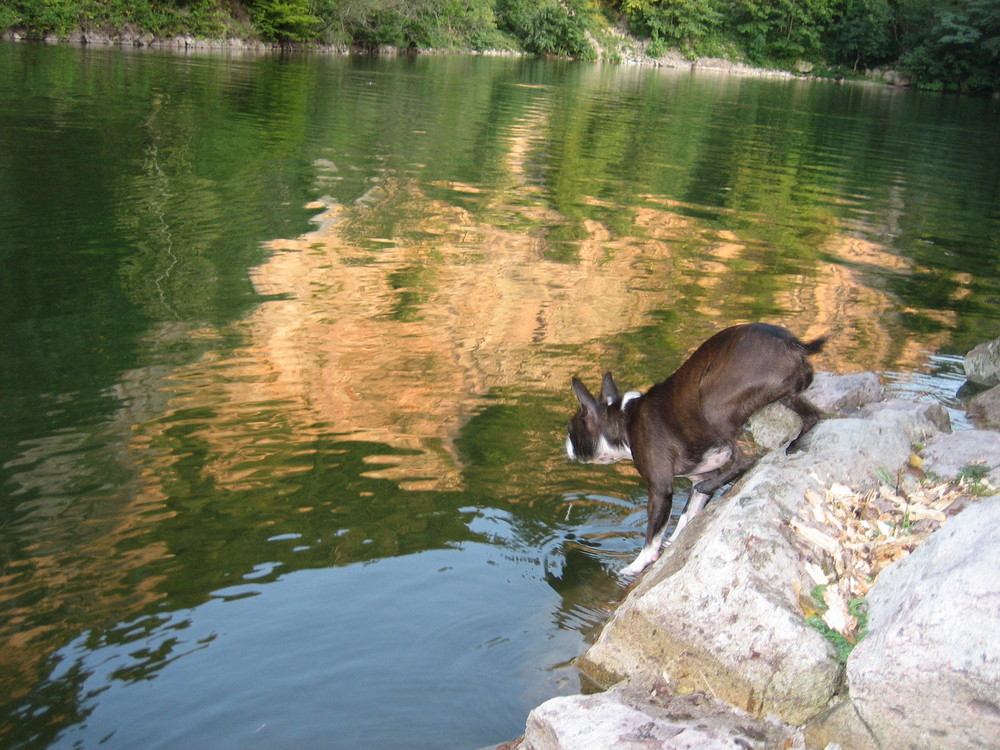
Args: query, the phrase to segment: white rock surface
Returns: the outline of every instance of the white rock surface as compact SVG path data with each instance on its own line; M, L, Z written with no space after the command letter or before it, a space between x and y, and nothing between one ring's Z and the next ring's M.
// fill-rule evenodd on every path
M580 695L555 698L534 709L529 716L525 735L519 746L520 750L762 750L781 747L790 750L805 750L802 733L770 719L755 719L702 693L679 696L672 693L626 685L597 695Z
M923 749L1000 748L1000 596L1000 496L972 505L951 519L912 554L883 571L869 595L868 634L852 652L847 668L849 692L854 705L882 747Z
M964 360L964 367L967 379L981 385L992 386L1000 384L1000 338L980 344L967 354Z
M806 490L818 491L835 482L857 487L872 487L882 472L893 474L907 464L915 443L938 429L918 411L889 408L874 411L869 417L824 420L806 436L803 451L791 455L772 452L737 486L732 496L713 501L647 573L619 607L592 647L580 659L581 668L605 686L638 673L662 670L694 689L708 689L719 697L758 716L769 712L792 724L802 724L822 711L840 686L841 672L828 641L805 622L799 595L813 588L803 564L823 565L822 557L809 558L788 522L804 512Z
M945 435L939 435L928 440L922 453L924 460L924 470L943 479L953 479L977 464L986 466L985 478L995 487L1000 488L1000 433L990 430L963 430Z

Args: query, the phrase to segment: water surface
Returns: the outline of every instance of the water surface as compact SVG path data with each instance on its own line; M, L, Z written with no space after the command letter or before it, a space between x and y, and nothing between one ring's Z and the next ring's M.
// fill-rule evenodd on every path
M669 373L698 342L725 325L757 319L785 324L804 337L831 335L817 366L834 371L877 370L898 395L942 401L961 423L961 354L1000 332L998 103L874 87L746 78L638 68L490 58L207 57L4 44L0 48L0 666L0 738L8 747L211 748L474 748L518 736L532 705L581 688L571 664L625 590L615 573L641 546L644 494L630 466L571 466L560 454L573 374L595 385L606 368L626 387L645 387Z

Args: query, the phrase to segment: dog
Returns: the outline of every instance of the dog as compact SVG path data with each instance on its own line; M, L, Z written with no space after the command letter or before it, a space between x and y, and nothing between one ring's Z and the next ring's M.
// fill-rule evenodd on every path
M675 373L643 394L632 390L621 396L610 372L604 375L599 400L592 395L580 380L573 378L572 388L580 407L570 421L565 446L569 459L598 464L631 459L648 487L647 524L644 546L636 559L621 572L634 577L658 558L671 508L674 478L685 477L693 481L688 505L668 543L674 541L691 518L698 513L716 490L742 475L756 460L739 449L737 438L751 415L764 406L777 401L797 412L803 425L790 450L820 419L820 411L801 394L813 381L813 369L807 358L821 351L826 337L803 343L784 327L753 322L724 329L705 341Z

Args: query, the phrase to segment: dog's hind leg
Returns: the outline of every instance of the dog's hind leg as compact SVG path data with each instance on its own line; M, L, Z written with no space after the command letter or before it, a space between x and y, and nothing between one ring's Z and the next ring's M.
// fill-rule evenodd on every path
M673 532L667 541L668 544L673 543L688 523L690 519L697 515L704 507L710 497L711 496L692 487L691 493L687 504Z

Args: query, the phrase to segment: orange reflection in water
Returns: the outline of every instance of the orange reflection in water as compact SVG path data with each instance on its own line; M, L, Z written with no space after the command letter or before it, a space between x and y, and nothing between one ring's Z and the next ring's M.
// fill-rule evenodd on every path
M573 375L598 373L614 337L650 322L650 311L669 309L692 284L700 289L693 316L681 326L692 350L710 331L744 320L732 295L735 262L747 249L736 232L711 230L675 211L669 201L651 201L633 211L636 236L618 236L599 221L586 219L571 262L551 260L542 234L484 223L459 206L425 196L413 182L394 180L383 185L384 200L407 207L398 235L380 239L373 251L350 237L364 208L318 204L317 229L298 238L271 242L272 256L252 274L259 292L284 298L262 305L248 321L259 363L283 397L307 403L312 418L358 438L418 451L379 473L415 487L454 488L462 481L454 441L462 425L492 390L513 387L561 392ZM776 301L789 312L782 322L804 337L830 335L830 344L815 364L834 371L920 367L928 350L946 341L946 332L912 343L893 329L899 303L884 291L869 285L866 268L905 272L906 262L873 243L834 233L822 250L843 262L817 262L809 275L789 279ZM561 222L555 211L534 205L503 210L520 212L528 227ZM938 316L949 325L949 313L926 313Z
M513 387L561 391L573 374L591 369L599 343L646 321L649 311L670 297L668 280L677 274L665 239L614 238L599 222L585 221L586 237L577 243L575 263L547 260L545 242L534 234L476 222L467 211L439 200L428 200L413 184L396 182L386 188L391 191L409 191L405 200L419 203L421 216L407 234L425 239L414 242L400 236L373 254L351 243L341 230L350 211L338 206L327 207L317 218L319 229L296 239L271 242L274 253L252 276L259 292L286 298L260 306L249 322L257 348L289 395L304 400L318 419L358 438L420 451L382 474L409 484L418 476L422 487L455 488L461 479L454 441L462 425L492 390ZM663 214L662 231L690 231L679 217ZM401 309L408 296L414 309Z
M834 234L824 245L823 252L836 258L842 263L824 263L817 266L812 276L801 278L780 297L780 301L790 312L789 320L796 320L795 331L805 338L827 334L829 340L822 355L817 358L817 366L836 372L859 370L885 371L892 370L919 370L927 360L927 353L941 349L950 339L950 331L955 325L956 315L951 311L902 310L898 301L881 289L871 285L872 270L906 274L910 263L879 244L842 234ZM939 322L942 326L938 333L926 334L919 339L900 335L899 315L905 312L918 312Z

